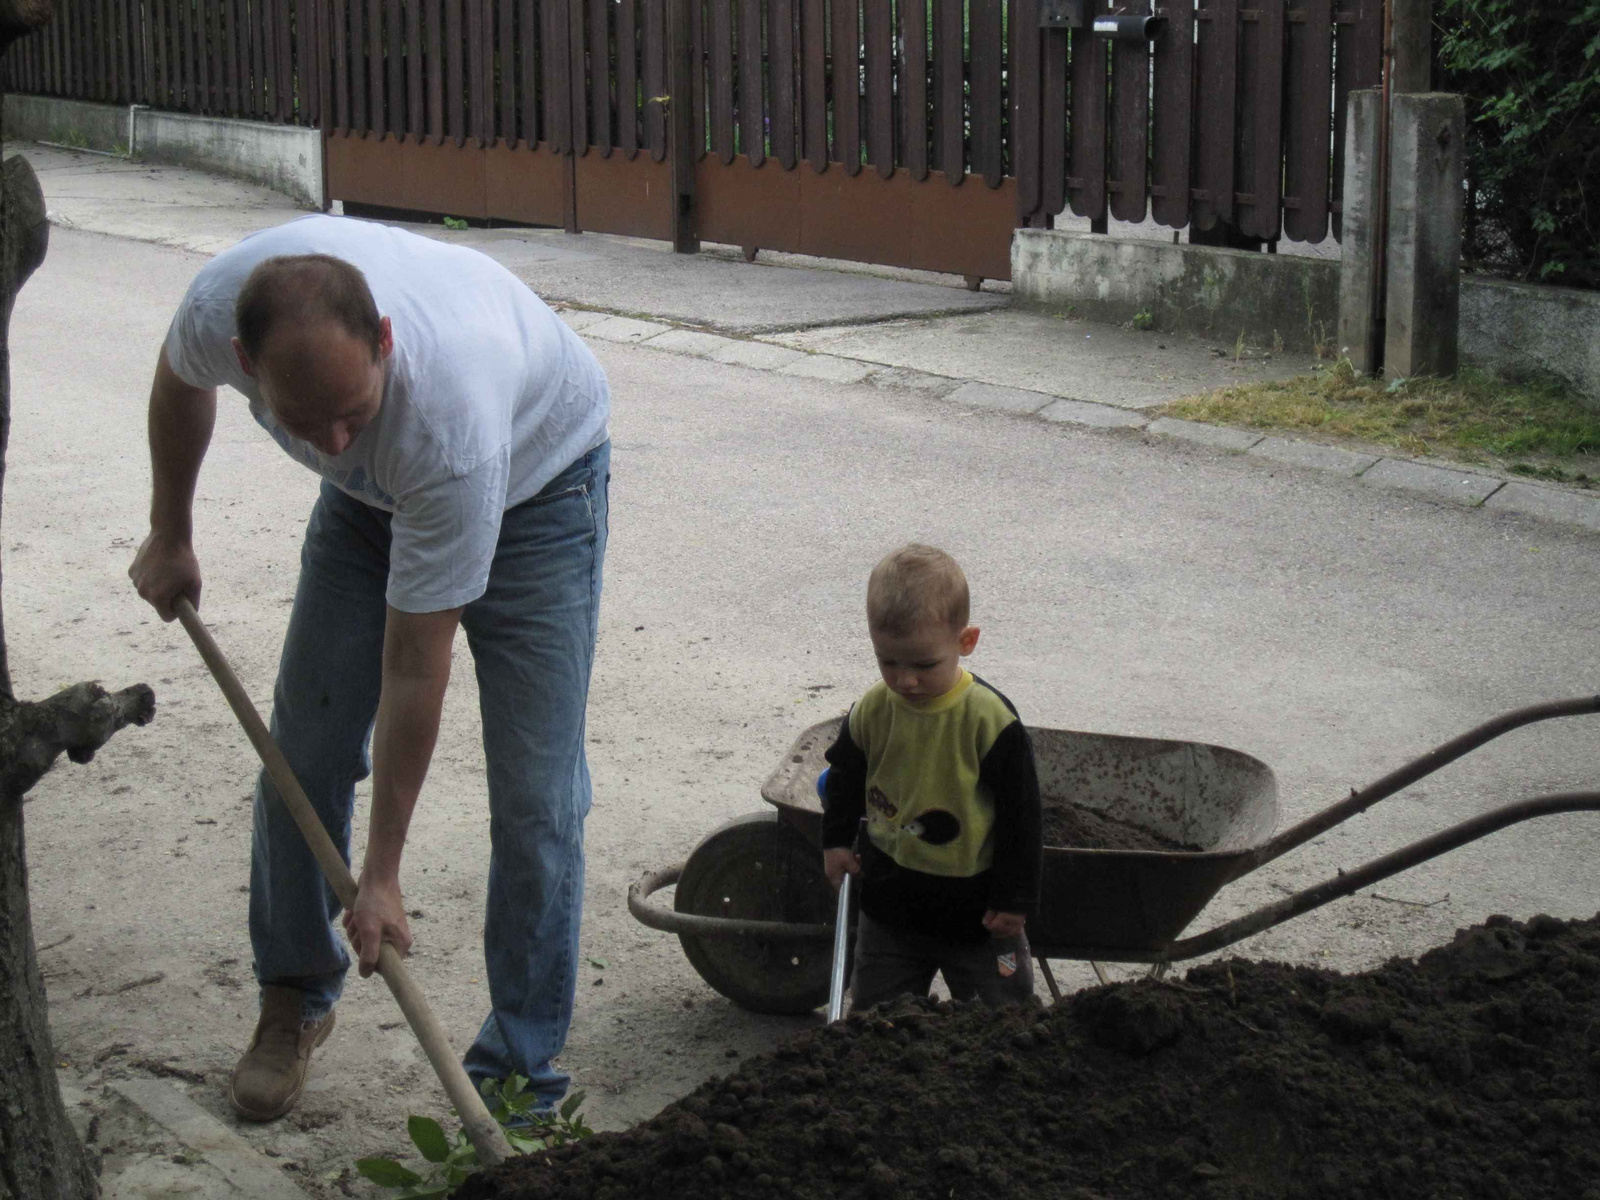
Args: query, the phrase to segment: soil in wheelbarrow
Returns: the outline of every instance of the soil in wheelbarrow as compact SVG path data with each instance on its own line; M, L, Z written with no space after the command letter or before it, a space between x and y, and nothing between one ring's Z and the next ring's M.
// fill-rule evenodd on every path
M631 1200L642 1197L699 1197L744 1200L981 1198L1116 1200L1123 1198L1491 1198L1600 1200L1600 919L1570 923L1539 916L1524 924L1496 917L1421 957L1354 975L1242 959L1203 965L1180 981L1127 983L1078 993L1055 1007L995 1011L908 999L800 1036L728 1077L713 1079L631 1132L603 1135L476 1176L456 1195L474 1200Z
M1041 801L1043 844L1051 847L1168 852L1200 850L1199 846L1170 840L1134 824L1109 817L1095 810L1061 799L1046 796Z

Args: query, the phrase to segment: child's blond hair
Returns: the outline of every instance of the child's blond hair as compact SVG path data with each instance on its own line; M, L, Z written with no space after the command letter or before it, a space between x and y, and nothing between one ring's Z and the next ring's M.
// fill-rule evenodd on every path
M939 620L954 630L966 628L969 617L969 587L961 568L949 554L935 547L913 543L891 552L876 565L869 578L867 590L867 615L870 629L904 637L926 622Z

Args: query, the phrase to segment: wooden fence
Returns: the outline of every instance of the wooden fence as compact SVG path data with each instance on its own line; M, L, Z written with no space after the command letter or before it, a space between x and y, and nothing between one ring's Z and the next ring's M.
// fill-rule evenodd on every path
M419 208L419 197L462 215L531 219L666 237L688 189L699 237L1001 276L1011 227L1048 224L1059 214L1209 230L1222 223L1250 239L1317 241L1338 228L1344 99L1351 88L1375 86L1380 74L1381 0L1230 0L1184 0L1155 9L1166 25L1152 43L1109 41L1087 29L1040 28L1040 0L62 0L55 23L12 47L3 60L6 87L17 91L321 127L327 133L332 197ZM686 188L670 188L672 62L680 54L687 67ZM1114 11L1109 0L1089 0L1090 17ZM552 160L510 163L516 153ZM956 249L978 239L982 254Z

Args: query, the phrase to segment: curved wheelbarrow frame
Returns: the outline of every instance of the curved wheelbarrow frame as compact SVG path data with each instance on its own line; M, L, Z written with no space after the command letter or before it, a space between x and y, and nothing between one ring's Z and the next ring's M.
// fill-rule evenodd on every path
M1483 813L1232 920L1186 938L1178 936L1223 886L1266 864L1495 739L1524 726L1556 718L1600 713L1600 695L1539 704L1511 711L1475 727L1291 827L1245 849L1190 852L1046 849L1040 919L1032 946L1054 995L1060 998L1046 960L1060 958L1112 962L1156 964L1157 969L1217 951L1501 829L1538 817L1573 811L1600 811L1600 790L1554 793L1514 802ZM1074 936L1063 940L1051 931L1052 880L1096 870L1159 899L1174 891L1183 893L1175 909L1169 903L1156 929L1129 934L1124 928L1113 942L1076 928ZM629 888L628 908L643 925L680 935L687 949L694 938L758 938L767 943L788 944L832 939L834 924L737 919L666 910L647 901L654 892L678 882L685 863L646 875ZM763 795L779 809L775 818L817 841L821 814L780 803L766 788Z

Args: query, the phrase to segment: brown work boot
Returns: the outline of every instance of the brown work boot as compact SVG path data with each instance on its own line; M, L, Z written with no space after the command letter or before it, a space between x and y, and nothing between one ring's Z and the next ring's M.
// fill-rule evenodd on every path
M302 991L290 988L268 986L262 987L262 1007L251 1045L236 1066L230 1078L228 1095L231 1106L243 1119L268 1122L287 1113L299 1099L305 1083L312 1050L326 1040L336 1020L331 1010L318 1022L305 1022L301 1015Z

